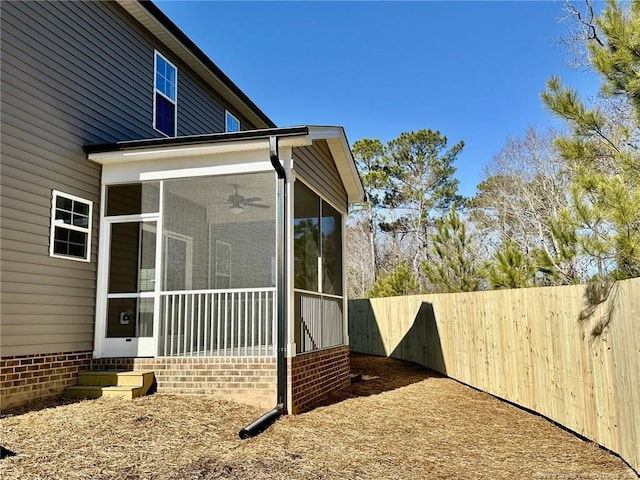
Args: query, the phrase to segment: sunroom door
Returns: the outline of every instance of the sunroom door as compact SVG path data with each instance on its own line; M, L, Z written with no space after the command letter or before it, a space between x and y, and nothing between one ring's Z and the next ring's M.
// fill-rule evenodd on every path
M108 221L109 234L109 267L106 318L106 335L104 349L107 356L128 357L155 356L156 352L154 337L154 307L156 294L157 248L156 234L157 220L144 219L146 221Z

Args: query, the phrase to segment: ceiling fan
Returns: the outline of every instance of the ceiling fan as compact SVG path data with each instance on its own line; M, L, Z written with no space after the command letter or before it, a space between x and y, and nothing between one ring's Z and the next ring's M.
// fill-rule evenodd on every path
M233 213L239 214L243 211L245 207L252 207L266 209L270 208L270 206L266 204L256 203L261 201L263 199L260 197L250 197L248 198L243 196L238 193L238 189L239 185L234 184L234 193L227 197L226 201L229 206L229 210Z

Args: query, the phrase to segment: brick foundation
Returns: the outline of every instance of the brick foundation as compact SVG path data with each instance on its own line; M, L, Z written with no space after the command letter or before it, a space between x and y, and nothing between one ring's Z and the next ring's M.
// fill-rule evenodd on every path
M60 397L67 386L76 385L79 371L93 369L154 370L158 393L197 395L210 395L218 398L237 401L267 409L273 408L276 401L277 375L276 358L248 357L206 357L115 358L93 359L90 351L6 357L0 359L0 406L2 410L42 399ZM350 381L349 358L349 346L342 346L303 354L287 359L289 391L289 413L296 414L312 409L327 393L348 386Z
M347 387L350 383L349 346L340 346L332 348L301 354L295 357L287 359L288 365L288 382L290 386L289 403L289 413L297 414L311 409L330 392Z
M90 369L92 352L87 351L47 354L39 354L5 357L0 358L0 409L4 410L39 400L59 397L63 392L65 387L77 384L78 371Z
M161 357L157 358L116 358L94 359L91 368L96 369L154 370L158 393L197 395L208 395L223 399L236 401L264 408L272 408L276 401L276 359L265 357Z

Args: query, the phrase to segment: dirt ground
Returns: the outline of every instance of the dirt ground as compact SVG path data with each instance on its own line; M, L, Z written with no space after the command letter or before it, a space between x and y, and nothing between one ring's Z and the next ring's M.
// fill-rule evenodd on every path
M154 395L131 401L100 399L5 413L0 421L0 444L16 454L0 460L0 479L24 479L413 479L625 479L638 477L619 458L565 431L546 420L410 363L383 358L353 355L351 372L363 374L363 380L326 400L325 405L302 415L283 417L263 434L248 440L240 440L237 432L264 412L248 406L206 398Z

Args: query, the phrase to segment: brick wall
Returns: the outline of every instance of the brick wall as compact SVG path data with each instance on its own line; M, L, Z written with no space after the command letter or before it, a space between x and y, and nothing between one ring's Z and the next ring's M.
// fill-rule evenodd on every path
M87 351L67 352L51 354L40 354L6 357L0 358L0 409L3 410L37 400L58 397L63 393L65 387L77 384L78 371L90 369L92 352Z
M290 390L289 395L289 412L293 414L301 413L312 408L325 396L332 391L347 387L350 383L349 346L341 346L302 354L288 359L288 373Z
M154 370L159 393L176 394L211 395L223 399L238 401L267 409L274 407L276 400L276 359L256 357L236 358L194 358L184 357L91 359L91 351L5 357L0 359L0 406L2 410L41 399L59 397L63 392L65 387L77 384L78 371L91 369L109 369ZM294 414L309 410L328 393L347 386L350 382L349 359L349 347L342 346L303 354L288 359L289 411Z
M162 357L158 358L110 358L93 360L92 369L154 370L158 393L175 394L210 395L223 399L232 400L264 408L272 408L276 401L276 359L261 357L208 357L202 358L192 357Z

